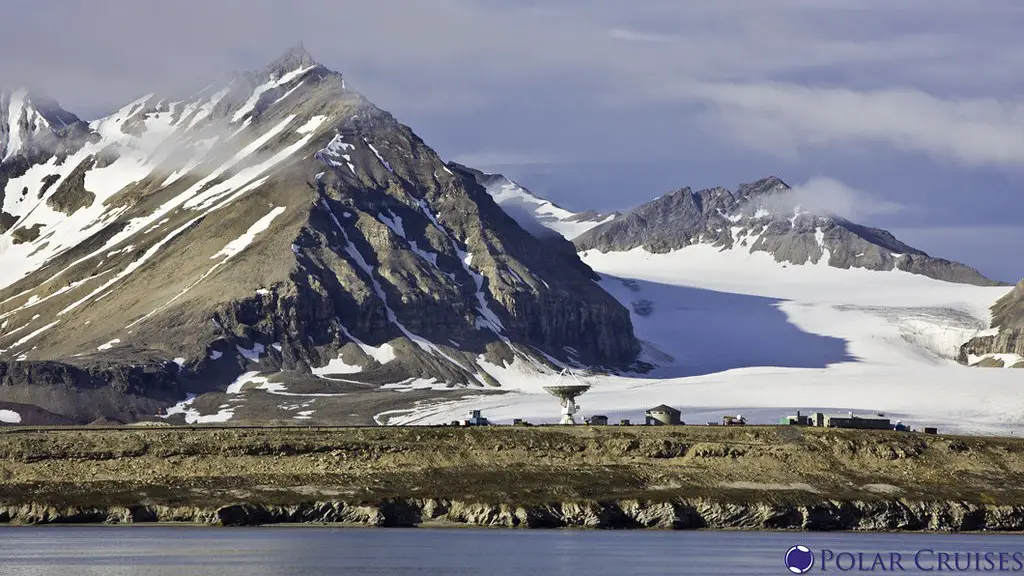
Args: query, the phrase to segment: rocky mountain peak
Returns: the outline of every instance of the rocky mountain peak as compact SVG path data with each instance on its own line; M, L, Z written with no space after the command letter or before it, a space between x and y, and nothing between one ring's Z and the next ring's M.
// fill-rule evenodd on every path
M753 182L739 185L735 194L737 198L753 198L783 192L792 188L780 178L774 176L770 176Z
M948 281L982 285L999 285L973 268L931 256L901 242L887 231L856 224L836 216L805 211L787 192L792 189L780 178L773 176L741 185L733 192L721 187L697 191L681 188L636 208L622 217L593 228L573 241L579 250L624 251L642 248L655 253L664 253L682 249L695 244L707 244L726 250L740 250L769 253L777 261L800 265L821 263L838 268L865 268L873 270L902 270Z
M287 74L300 70L322 67L306 49L301 42L290 47L277 58L266 66L263 71L264 76L274 78L279 78Z

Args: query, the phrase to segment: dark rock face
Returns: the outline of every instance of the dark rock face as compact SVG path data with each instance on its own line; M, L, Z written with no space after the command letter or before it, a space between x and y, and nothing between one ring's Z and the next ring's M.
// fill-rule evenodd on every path
M621 217L592 229L573 241L579 250L626 251L641 247L653 253L665 253L699 243L708 244L726 249L741 248L753 252L762 251L773 255L776 261L797 264L817 263L827 256L828 265L839 268L864 268L872 270L901 270L951 282L981 285L1001 285L966 265L934 257L900 242L888 231L858 225L838 217L794 211L781 213L778 198L791 188L778 178L771 177L741 186L734 192L721 188L693 191L688 188L677 190L641 206Z
M234 526L255 526L273 524L343 524L379 527L416 527L424 523L509 528L669 529L745 529L749 530L978 532L987 531L1019 532L1024 530L1024 507L970 504L959 502L927 502L898 499L868 502L828 500L804 505L775 504L770 502L726 503L704 498L663 501L583 501L528 505L482 503L434 499L400 498L376 504L319 501L292 505L232 504L219 507L142 505L121 507L67 507L42 504L0 506L0 524L53 524L86 523L126 524L161 522L183 522L205 525Z
M5 212L0 211L0 234L7 232L17 221L17 217Z
M34 226L27 227L23 226L16 229L11 233L12 243L16 245L34 241L40 236L41 225L32 225Z
M1015 355L1021 360L1008 367L1004 359L992 358L984 358L976 365L980 367L1002 367L1024 368L1024 280L1009 293L997 302L992 308L993 316L992 327L998 329L998 334L974 338L963 345L960 350L959 361L967 365L971 356L982 357L992 354Z
M95 158L91 156L84 161L60 184L56 190L46 201L47 205L53 209L68 215L74 214L77 210L91 206L96 198L94 194L85 189L85 176L96 164ZM44 187L49 187L45 184L48 180L44 182Z
M181 386L177 380L177 365L157 363L137 366L103 363L87 364L83 367L67 363L45 362L0 362L0 396L6 400L38 407L51 413L45 420L56 420L61 423L87 423L102 417L115 417L129 422L152 415L160 406L182 396Z
M318 65L302 49L294 49L261 72L247 74L181 103L150 97L98 122L103 128L54 147L38 158L20 154L0 168L0 186L62 153L60 174L31 177L25 202L41 202L65 216L102 205L104 214L78 231L84 240L64 251L52 247L54 222L16 226L8 233L26 245L24 256L44 259L38 268L4 281L0 296L0 361L13 361L0 399L35 404L76 421L88 422L104 416L127 422L181 399L185 392L223 391L241 372L287 370L307 373L340 357L357 372L345 377L367 384L392 384L421 378L456 385L491 386L499 384L486 370L486 364L551 365L569 360L614 370L630 365L639 351L627 310L593 282L595 276L564 239L534 237L503 211L474 177L450 168L409 128L347 88L341 76ZM86 189L89 174L123 162L138 170L138 151L154 148L151 173L116 190ZM176 359L184 368L123 379L129 367L173 364ZM97 394L111 395L99 413L85 411L80 393ZM25 221L33 209L25 204L1 224ZM43 403L41 389L61 390L62 402ZM38 365L45 377L28 372L24 365Z

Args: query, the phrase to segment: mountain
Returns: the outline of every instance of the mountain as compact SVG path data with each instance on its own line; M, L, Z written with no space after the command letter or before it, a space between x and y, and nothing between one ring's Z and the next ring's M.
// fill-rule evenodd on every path
M526 229L535 235L543 237L552 231L570 240L599 225L614 220L619 214L602 214L592 211L574 213L534 194L514 181L500 174L490 174L455 163L449 163L450 168L464 172L487 190L501 207Z
M615 252L643 248L652 253L666 253L696 244L707 244L725 249L738 249L750 252L768 252L779 262L801 264L825 262L830 266L843 269L858 268L883 271L900 270L951 282L988 286L1002 285L968 266L928 255L899 241L888 231L859 225L837 216L807 212L795 203L788 193L792 189L779 178L771 177L739 186L735 192L722 188L693 191L689 188L679 189L643 205L616 219L593 228L573 240L579 251Z
M1009 293L1002 298L992 307L993 319L991 332L975 338L964 344L960 351L960 363L982 367L1003 367L1024 368L1024 280Z
M593 282L595 275L571 250L553 251L508 216L476 180L451 169L407 127L346 86L344 79L297 46L261 71L242 74L181 101L148 95L101 119L86 124L44 98L5 95L4 161L0 164L4 222L0 254L0 401L34 406L75 423L105 418L133 421L165 410L191 421L222 421L245 412L246 391L257 388L279 396L252 419L291 419L297 406L335 402L332 409L347 414L364 399L378 409L387 403L366 391L379 387L500 386L506 365L517 364L542 370L570 362L614 369L629 366L639 352L628 311Z

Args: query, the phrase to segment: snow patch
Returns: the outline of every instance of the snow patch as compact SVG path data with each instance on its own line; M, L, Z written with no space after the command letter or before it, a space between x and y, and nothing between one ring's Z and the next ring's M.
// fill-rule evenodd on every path
M255 239L258 234L267 230L274 219L286 211L286 207L275 207L272 211L252 225L243 235L227 244L223 249L209 259L215 259L223 256L225 260L232 258L247 248Z
M97 350L102 351L110 350L116 345L121 343L121 339L114 339L106 343L97 347Z
M0 409L0 423L12 424L16 424L21 423L22 419L21 415L17 412L12 410Z
M377 217L397 235L403 238L406 238L406 234L401 217L390 212L390 216L380 213Z
M362 367L358 365L351 365L347 363L340 357L331 360L326 366L316 368L312 368L312 373L317 376L321 377L328 376L335 374L355 374L363 371Z
M364 137L364 141L377 158L381 163L388 171L393 173L394 171L389 163L382 157L377 148Z
M355 174L355 168L352 162L350 154L344 154L344 152L356 149L352 144L345 143L340 133L335 135L327 146L315 154L315 157L326 164L336 167L347 166L354 176ZM338 161L343 160L344 162Z
M285 85L313 68L313 66L295 70L284 75L279 78L273 78L261 85L255 88L249 98L235 113L231 119L231 123L235 123L252 113L255 109L260 99L265 92L280 86Z
M244 385L255 380L259 373L256 371L251 371L243 374L230 384L226 390L226 394L240 394Z
M25 344L49 329L59 324L59 321L55 321L31 333L17 341L12 345L12 348L17 348Z
M328 118L327 116L318 115L312 117L303 125L296 130L300 134L308 134L313 132L323 124Z
M968 356L968 365L973 366L986 359L997 360L1002 361L1004 368L1011 368L1020 363L1024 363L1024 357L1016 354L1009 353L1005 354L994 353L982 356L978 356L972 354Z
M165 419L177 414L184 414L186 424L195 424L222 423L230 421L234 415L234 408L222 408L215 414L203 415L196 409L191 406L197 398L195 394L188 394L185 400L173 406L167 410L165 414L158 417Z
M255 342L252 349L246 349L236 345L236 349L243 357L252 362L259 363L261 355L263 355L265 351L264 345Z

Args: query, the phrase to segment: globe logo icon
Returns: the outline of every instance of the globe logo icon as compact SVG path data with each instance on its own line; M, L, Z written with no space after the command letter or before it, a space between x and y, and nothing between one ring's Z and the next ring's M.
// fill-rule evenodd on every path
M796 574L804 574L811 570L814 562L814 556L810 549L801 545L790 547L785 556L785 564L791 573Z

